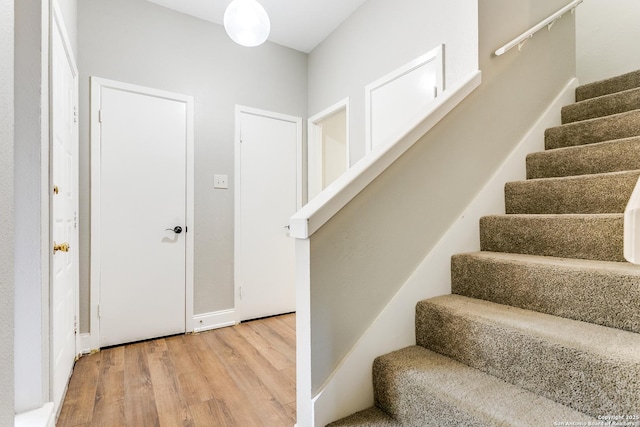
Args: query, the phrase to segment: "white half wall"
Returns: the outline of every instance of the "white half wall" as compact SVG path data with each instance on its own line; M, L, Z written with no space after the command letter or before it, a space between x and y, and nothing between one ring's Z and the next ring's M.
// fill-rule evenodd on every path
M576 10L576 60L577 74L581 84L584 84L640 69L640 10L640 2L636 0L585 0Z
M574 91L578 81L572 78L552 102L487 183L465 209L463 214L452 225L360 339L314 398L315 426L322 426L345 416L373 405L373 394L371 366L375 357L411 345L415 345L415 304L421 300L451 293L450 259L453 254L479 250L479 218L485 215L504 214L504 184L509 181L525 179L525 160L527 154L544 150L544 129L560 124L560 107L575 101Z

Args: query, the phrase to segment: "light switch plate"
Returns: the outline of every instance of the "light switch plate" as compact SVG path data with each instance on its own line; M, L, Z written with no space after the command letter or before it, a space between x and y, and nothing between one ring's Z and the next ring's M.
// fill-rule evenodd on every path
M219 189L228 189L228 175L216 174L214 176L214 188Z

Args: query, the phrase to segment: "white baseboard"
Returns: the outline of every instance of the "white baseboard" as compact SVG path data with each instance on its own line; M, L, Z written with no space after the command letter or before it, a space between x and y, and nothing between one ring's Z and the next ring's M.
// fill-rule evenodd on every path
M504 184L509 181L525 179L525 158L528 153L544 150L543 134L545 129L560 124L560 108L573 102L577 79L571 79L483 188L469 204L463 213L444 235L363 335L312 400L315 427L321 426L373 405L373 392L371 367L375 357L411 345L415 345L415 305L420 300L451 293L450 270L450 259L453 254L479 250L479 217L490 214L504 213Z
M81 334L80 335L80 345L81 347L79 352L84 355L89 354L93 350L91 344L92 342L90 333L83 333Z
M234 325L237 323L236 318L236 314L234 309L200 314L193 316L193 332L200 332ZM84 355L89 354L93 351L100 349L93 345L95 338L89 333L84 333L80 335L80 353Z
M15 415L14 424L15 427L55 427L55 421L54 406L53 402L46 403L40 408Z
M234 308L229 310L225 310L214 312L199 314L193 316L194 333L235 325L237 323L236 318L236 314Z

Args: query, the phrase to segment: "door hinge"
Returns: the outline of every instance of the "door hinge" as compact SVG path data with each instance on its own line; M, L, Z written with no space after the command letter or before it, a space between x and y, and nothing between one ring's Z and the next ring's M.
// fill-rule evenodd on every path
M74 316L74 333L77 334L78 332L78 327L77 316Z
M101 316L101 308L100 304L98 304L97 308L97 312L99 319Z
M77 111L77 106L74 105L73 108L73 122L76 123L77 123L78 116Z
M99 123L102 123L103 119L102 121L102 114L103 110L101 108L98 112L98 119Z
M239 286L239 298L242 299L242 286Z

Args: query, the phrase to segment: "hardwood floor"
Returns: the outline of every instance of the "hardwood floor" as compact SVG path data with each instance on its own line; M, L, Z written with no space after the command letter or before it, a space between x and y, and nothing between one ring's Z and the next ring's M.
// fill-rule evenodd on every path
M58 427L79 426L132 427L163 426L249 427L253 426L278 427L293 426L296 420L295 365L295 313L245 323L235 326L196 334L176 336L111 348L83 357L76 363L67 394L57 423Z

